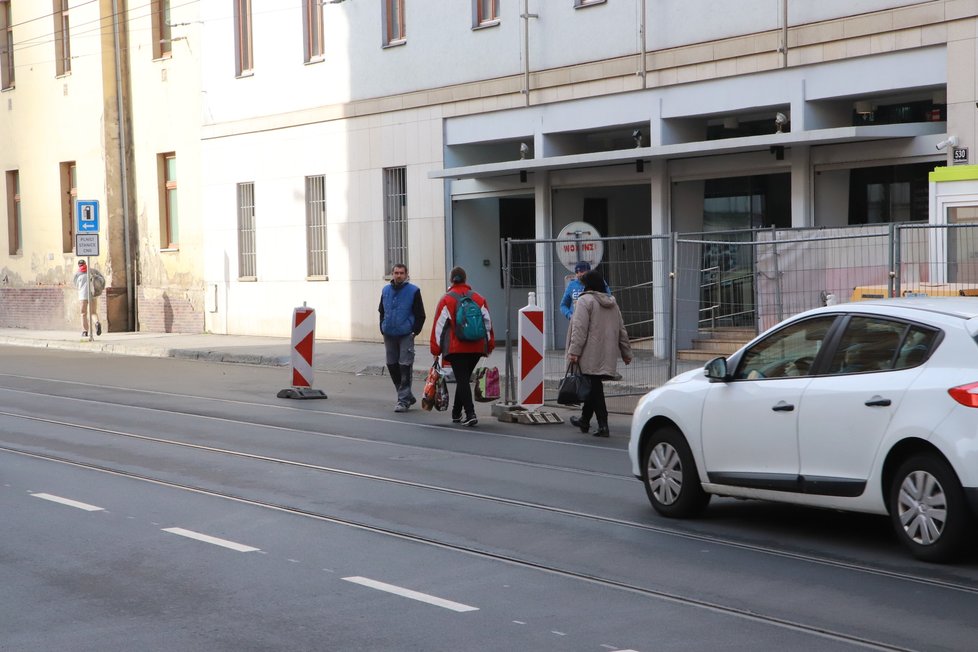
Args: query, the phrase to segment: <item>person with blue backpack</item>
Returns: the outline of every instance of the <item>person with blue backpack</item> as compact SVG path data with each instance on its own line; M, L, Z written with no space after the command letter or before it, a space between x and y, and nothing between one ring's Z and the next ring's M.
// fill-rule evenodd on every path
M430 351L436 358L440 355L450 363L456 380L456 390L451 413L452 421L470 427L477 425L477 418L473 401L471 383L472 374L480 359L492 353L495 341L488 304L484 298L473 290L467 283L467 276L464 268L456 266L449 273L451 285L446 293L440 300L435 311L435 319L430 338Z
M417 401L412 392L413 367L415 355L415 346L414 339L422 330L426 317L420 290L417 286L409 282L407 268L402 262L392 266L391 280L382 291L379 307L380 328L385 344L386 364L397 393L397 399L394 412L405 412Z

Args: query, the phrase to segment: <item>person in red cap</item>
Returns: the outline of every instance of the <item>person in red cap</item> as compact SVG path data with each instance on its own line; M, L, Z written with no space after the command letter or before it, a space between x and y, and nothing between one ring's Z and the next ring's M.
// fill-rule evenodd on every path
M83 328L82 337L88 337L89 331L89 314L90 310L95 322L95 335L101 335L102 328L97 313L97 297L95 293L90 291L89 285L90 277L89 271L85 260L78 260L78 270L74 276L73 281L78 291L78 297L80 301ZM99 274L93 270L92 275Z

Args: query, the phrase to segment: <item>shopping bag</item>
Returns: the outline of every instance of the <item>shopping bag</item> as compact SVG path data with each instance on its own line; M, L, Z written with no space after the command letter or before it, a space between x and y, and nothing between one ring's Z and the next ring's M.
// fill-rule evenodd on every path
M434 408L438 411L444 411L448 409L449 405L449 393L446 380L444 374L439 373L438 378L435 384L435 391Z
M499 372L497 367L481 367L476 370L475 379L475 387L474 396L476 401L485 402L491 402L500 398L500 385Z
M576 363L569 363L565 375L559 384L557 402L563 405L575 406L585 402L590 394L590 379L581 373L580 366Z
M429 411L436 405L437 388L439 381L444 383L444 379L437 361L437 359L430 369L427 376L422 394L421 406L423 410Z

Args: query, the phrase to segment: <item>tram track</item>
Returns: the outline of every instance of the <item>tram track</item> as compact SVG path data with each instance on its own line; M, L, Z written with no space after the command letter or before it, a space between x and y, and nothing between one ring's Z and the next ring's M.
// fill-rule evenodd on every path
M683 529L641 522L534 502L375 474L249 452L66 421L0 410L0 417L14 418L66 428L74 428L109 436L227 456L257 462L281 465L299 469L431 492L582 520L595 523L625 528L786 559L960 592L971 595L978 595L978 586L885 569L865 564L780 549L719 536L692 532ZM1 445L0 450L29 455L121 475L127 475L168 485L184 486L165 480L132 474L128 471ZM520 465L577 473L577 470L519 461ZM453 453L455 454L505 462L513 461L470 453ZM263 428L272 427L242 421L237 423ZM189 415L209 419L226 419L204 415ZM127 406L139 409L159 411L154 408ZM206 493L213 490L194 488ZM394 446L413 446L406 444L390 444ZM282 507L300 512L306 510ZM288 430L279 426L273 428Z
M469 545L440 541L436 538L393 528L383 527L349 518L243 496L232 493L154 477L141 473L75 460L57 455L36 452L0 444L0 452L69 466L153 484L159 486L232 501L241 504L342 526L467 555L549 574L643 597L707 611L743 620L792 631L865 649L889 652L914 652L915 649L781 617L762 613L758 611L687 596L674 592L642 586L550 564L542 563ZM957 588L953 585L942 588Z

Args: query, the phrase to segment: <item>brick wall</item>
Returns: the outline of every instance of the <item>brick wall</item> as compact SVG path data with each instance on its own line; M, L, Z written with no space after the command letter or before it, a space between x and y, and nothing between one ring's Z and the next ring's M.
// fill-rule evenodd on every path
M76 292L74 288L37 286L28 288L0 288L0 327L11 328L22 328L38 330L81 330L80 306L75 298Z
M204 318L202 293L178 290L161 292L156 288L140 288L138 302L138 330L148 332L204 333Z

